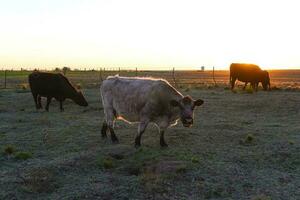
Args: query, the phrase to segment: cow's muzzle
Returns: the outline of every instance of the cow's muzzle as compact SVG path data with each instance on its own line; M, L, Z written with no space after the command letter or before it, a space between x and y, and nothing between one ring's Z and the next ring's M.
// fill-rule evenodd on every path
M182 120L183 126L186 127L191 127L193 123L193 119L191 118L186 118Z

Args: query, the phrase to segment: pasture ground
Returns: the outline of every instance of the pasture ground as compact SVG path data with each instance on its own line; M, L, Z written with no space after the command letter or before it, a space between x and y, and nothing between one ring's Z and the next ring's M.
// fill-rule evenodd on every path
M0 90L0 199L300 199L300 92L291 90L274 90L270 92L259 91L258 93L245 92L238 89L236 93L222 87L195 88L191 87L181 87L182 93L189 94L195 98L202 98L205 102L195 113L195 125L191 128L185 128L180 124L167 130L166 137L169 147L162 150L159 145L159 135L153 124L149 126L142 138L142 147L135 150L133 142L138 125L129 125L122 122L116 122L116 132L121 144L111 144L110 139L102 140L100 131L103 118L103 112L98 88L83 89L89 104L88 108L80 107L68 100L65 104L65 112L59 112L59 104L54 100L50 106L50 112L36 111L31 94L28 89L18 89Z

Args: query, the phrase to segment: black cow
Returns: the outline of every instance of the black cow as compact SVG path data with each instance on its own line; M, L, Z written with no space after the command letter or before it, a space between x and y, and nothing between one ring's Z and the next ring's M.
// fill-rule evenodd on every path
M37 109L42 109L41 101L41 97L46 97L47 99L46 111L49 111L49 105L53 97L60 102L60 110L63 111L63 101L67 98L71 99L77 104L81 106L89 106L83 95L81 91L76 90L65 76L59 73L59 74L40 72L35 71L29 75L29 83L31 90L35 103Z
M233 89L235 84L236 80L238 80L242 82L246 82L245 83L244 89L249 81L253 89L257 90L259 82L261 82L264 90L270 89L270 81L269 74L266 70L261 70L259 66L253 64L233 63L230 66L230 79L231 89Z

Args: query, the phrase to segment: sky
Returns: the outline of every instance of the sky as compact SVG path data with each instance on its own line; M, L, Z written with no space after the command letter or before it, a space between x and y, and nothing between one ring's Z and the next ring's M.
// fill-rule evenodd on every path
M264 69L281 68L285 69L294 68L300 69L300 28L299 24L300 14L298 0L173 0L52 0L0 0L0 68L50 68L68 66L72 68L112 68L171 69L198 69L202 66L208 68L227 69L232 62L254 63L260 65Z

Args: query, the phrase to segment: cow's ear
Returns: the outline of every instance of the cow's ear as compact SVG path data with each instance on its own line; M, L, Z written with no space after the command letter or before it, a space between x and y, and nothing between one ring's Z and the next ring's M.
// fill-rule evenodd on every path
M203 100L199 99L195 101L194 100L194 105L196 106L200 106L205 102Z
M180 106L180 103L179 102L175 100L171 100L170 103L171 106L175 107Z

